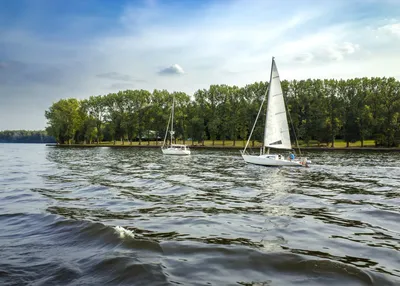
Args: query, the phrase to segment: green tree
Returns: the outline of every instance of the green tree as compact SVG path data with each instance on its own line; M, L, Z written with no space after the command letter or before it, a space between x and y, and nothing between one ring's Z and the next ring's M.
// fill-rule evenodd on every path
M105 117L107 119L110 129L111 137L115 145L117 139L120 139L123 143L124 131L123 120L124 108L125 104L124 103L124 99L121 93L115 94L117 93L111 93L106 95L104 99L107 110Z
M47 121L48 126L46 130L48 134L55 137L58 143L64 144L66 142L70 144L73 138L81 123L80 108L80 104L78 100L73 98L68 99L62 99L54 103L49 109L45 111L45 116L48 122Z
M88 114L89 115L95 120L96 130L97 128L96 136L96 140L98 144L99 144L102 139L102 127L104 123L104 118L106 111L106 101L104 96L98 95L100 96L90 96L85 105L86 110Z

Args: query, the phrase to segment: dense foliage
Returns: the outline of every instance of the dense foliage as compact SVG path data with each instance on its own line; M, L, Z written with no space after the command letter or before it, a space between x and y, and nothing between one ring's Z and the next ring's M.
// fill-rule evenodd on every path
M86 100L63 99L53 104L45 114L48 121L48 133L56 138L59 143L83 142L88 143L104 141L126 141L159 140L164 137L166 127L169 116L173 95L176 101L174 126L177 138L185 141L188 137L201 142L205 140L231 140L235 141L247 139L257 114L260 104L268 86L267 82L259 82L240 88L235 86L219 85L211 85L208 90L204 89L195 92L193 98L182 92L169 93L165 90L155 90L151 92L144 90L127 90L102 96L93 96ZM374 139L377 145L390 147L400 145L400 82L393 78L357 78L348 80L321 80L283 81L282 85L288 108L298 139L306 143L312 140L333 145L335 139L343 139L347 142L363 141L367 139ZM259 121L252 137L259 141L262 137L264 116L260 116ZM267 105L264 104L263 115Z
M39 131L19 130L6 130L0 132L0 143L54 143L56 142L54 138L54 137L47 135L47 131Z

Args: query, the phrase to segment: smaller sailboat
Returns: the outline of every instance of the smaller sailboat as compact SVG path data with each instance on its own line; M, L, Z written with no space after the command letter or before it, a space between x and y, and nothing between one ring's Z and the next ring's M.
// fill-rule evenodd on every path
M173 127L174 117L174 113L175 97L173 97L173 101L171 110L171 114L168 121L167 128L164 139L163 144L161 147L162 153L165 155L189 155L191 154L190 150L186 145L180 144L173 144L174 133ZM170 144L166 146L166 142L170 121L171 123L171 130L169 131L170 135Z
M280 154L270 154L270 149L275 149L292 150L291 142L285 104L279 74L273 56L272 61L270 79L267 93L268 95L268 99L266 117L264 132L263 145L260 151L260 155L249 155L246 151L248 145L255 126L265 100L265 95L262 102L254 124L244 150L241 150L242 157L246 163L268 166L307 166L312 162L305 157L296 159L293 153L288 156L284 156Z

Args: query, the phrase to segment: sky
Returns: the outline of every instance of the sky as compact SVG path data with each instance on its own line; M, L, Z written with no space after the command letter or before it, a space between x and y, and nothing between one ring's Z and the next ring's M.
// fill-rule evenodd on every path
M102 95L127 89L166 89L170 91L183 91L191 95L198 89L207 88L212 84L224 84L242 86L258 81L268 81L272 56L274 56L281 78L286 80L314 78L395 77L400 80L400 0L186 0L108 0L1 0L0 5L0 130L19 129L36 130L46 128L45 110L61 98L87 98L93 95Z

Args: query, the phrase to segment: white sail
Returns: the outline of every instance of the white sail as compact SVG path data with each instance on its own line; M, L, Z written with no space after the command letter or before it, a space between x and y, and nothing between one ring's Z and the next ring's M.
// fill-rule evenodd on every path
M266 117L266 123L264 133L264 146L268 148L287 149L292 149L286 112L282 89L279 74L274 60L273 58L271 72L271 76L268 95L268 103Z

